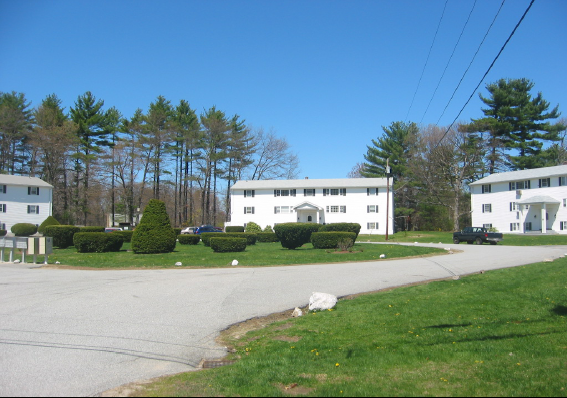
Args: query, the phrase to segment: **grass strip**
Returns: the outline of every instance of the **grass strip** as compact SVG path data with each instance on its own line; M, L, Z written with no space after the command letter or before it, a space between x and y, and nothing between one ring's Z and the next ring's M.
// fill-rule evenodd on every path
M492 271L452 280L432 282L340 300L334 310L308 314L302 317L283 320L229 341L236 351L226 359L238 361L234 365L171 376L141 387L134 396L453 396L567 396L567 258L552 262Z

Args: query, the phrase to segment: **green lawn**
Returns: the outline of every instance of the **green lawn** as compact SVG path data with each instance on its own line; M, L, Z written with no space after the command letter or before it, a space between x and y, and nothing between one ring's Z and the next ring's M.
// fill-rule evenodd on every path
M237 351L226 359L237 359L236 363L224 367L176 375L142 387L137 395L148 396L480 396L567 396L567 258L553 262L487 272L454 280L434 282L365 295L349 300L340 300L335 309L277 322L231 342Z
M131 245L125 244L120 252L114 253L77 253L74 247L66 249L56 249L54 253L49 256L49 264L59 261L63 265L96 268L168 268L175 267L175 262L181 262L184 267L228 267L235 258L241 266L269 266L360 261L378 260L381 254L386 254L387 259L443 253L441 249L422 247L411 247L395 245L356 244L353 249L353 253L337 253L332 250L314 249L311 243L295 250L289 250L282 248L280 243L259 243L247 247L245 252L235 253L215 253L210 247L206 247L201 243L197 245L182 245L178 244L174 252L165 254L135 254L129 251Z

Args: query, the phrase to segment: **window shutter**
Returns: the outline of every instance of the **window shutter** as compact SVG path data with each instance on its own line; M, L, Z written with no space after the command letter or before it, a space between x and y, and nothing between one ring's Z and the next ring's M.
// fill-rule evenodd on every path
M371 195L370 194L370 188L367 188L367 196Z
M255 214L255 207L252 207L252 214Z
M27 208L27 213L30 214L30 205L28 205ZM29 188L28 189L29 191Z
M41 188L37 187L36 191L36 195L40 196L39 195L39 189Z
M36 206L36 207L35 211L36 209L35 214L39 214L39 206Z
M246 212L246 207L244 207L244 214L248 214Z
M291 192L291 196L295 197L296 195L296 189L292 189Z
M559 179L559 186L562 186L562 178L561 177L557 178Z
M514 190L512 188L512 184L510 181L509 186L509 191L510 191Z
M370 213L370 207L371 206L367 205L367 213Z
M244 190L244 196L246 199L247 195L247 190Z
M28 195L31 195L31 187L28 187ZM29 211L28 212L29 214Z
M482 205L482 213L486 212L485 211L485 205Z
M274 197L278 196L277 195L277 192L276 194L277 190L274 190Z
M551 187L551 179L549 178L547 178L547 186L550 187Z
M323 196L327 196L327 189L323 189Z
M560 222L560 230L564 230L564 223L562 222Z

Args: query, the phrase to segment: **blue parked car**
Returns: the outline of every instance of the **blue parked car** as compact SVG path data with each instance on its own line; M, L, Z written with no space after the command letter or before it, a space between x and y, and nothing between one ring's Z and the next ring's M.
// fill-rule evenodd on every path
M222 229L215 227L211 225L202 225L196 229L194 233L196 234L200 234L206 232L223 232Z

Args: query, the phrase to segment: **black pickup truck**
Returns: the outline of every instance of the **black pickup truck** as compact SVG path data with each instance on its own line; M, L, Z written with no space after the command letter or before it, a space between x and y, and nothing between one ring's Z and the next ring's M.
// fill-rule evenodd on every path
M475 227L467 227L461 231L453 233L453 242L458 245L460 242L465 241L469 244L476 243L474 244L480 245L486 242L488 242L493 245L495 245L504 238L502 233L494 233L488 232L487 228Z

